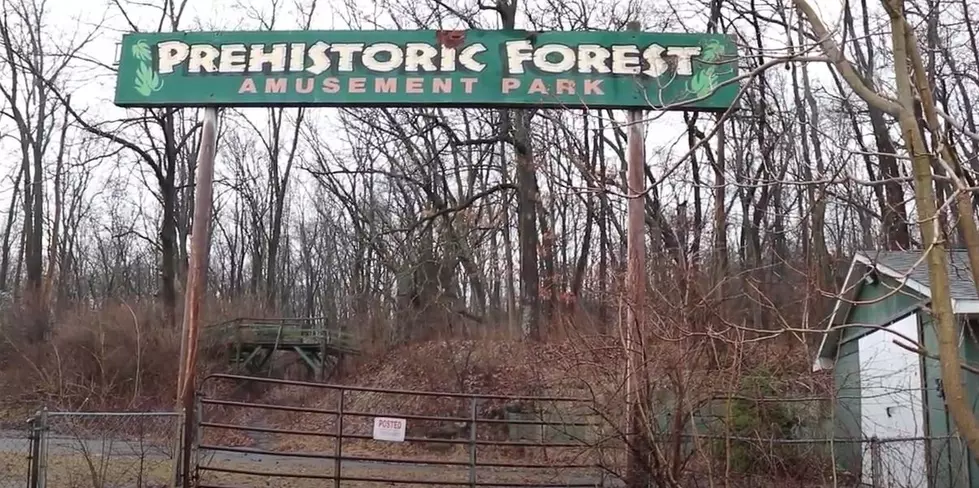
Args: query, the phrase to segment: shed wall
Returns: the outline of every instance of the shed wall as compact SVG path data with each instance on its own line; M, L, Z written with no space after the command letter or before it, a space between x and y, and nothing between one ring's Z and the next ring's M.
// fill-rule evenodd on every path
M860 380L858 342L854 340L841 345L834 370L837 395L835 410L835 439L852 439L861 437ZM838 469L854 474L859 473L862 466L861 447L859 443L846 442L835 445L835 452Z
M854 300L855 304L851 308L843 324L866 324L879 325L894 318L896 314L907 310L923 299L921 297L891 278L883 277L877 284L861 284ZM873 328L863 327L846 327L841 336L841 343L873 331Z
M924 358L923 384L925 391L925 408L930 436L937 438L949 435L949 424L942 397L939 390L937 381L940 377L939 361L931 358ZM964 486L961 480L956 481L961 473L961 454L956 446L949 442L938 441L933 439L929 446L930 464L932 468L929 478L934 487L958 488ZM920 319L922 326L922 341L925 348L930 351L937 351L937 341L935 332L932 326L931 317L927 314L921 314Z
M834 427L836 439L857 439L862 437L860 404L861 396L859 364L860 360L857 338L876 330L875 328L855 326L845 328L842 332L835 365L833 369L837 395L834 414L835 418ZM907 310L921 300L918 296L892 279L883 277L877 284L861 283L849 312L842 324L864 324L879 325L895 318L897 314ZM834 446L837 468L855 474L860 473L862 462L862 452L865 446L858 442L840 442Z
M949 418L942 394L940 365L938 360L926 357L922 361L922 385L924 392L926 424L928 428L928 473L929 485L934 488L979 488L979 464L961 439L957 438L953 421ZM856 343L859 337L874 330L869 328L860 328L864 334L852 333L839 346L834 374L837 387L835 418L835 434L837 439L851 439L864 436L860 429L860 354ZM913 305L906 295L888 305L880 304L876 307L855 306L846 323L874 323L874 317L879 317L879 324L893 319L895 314ZM962 318L957 322L960 326L960 352L964 361L973 365L979 364L979 338L976 333L979 323ZM837 467L855 474L859 472L866 447L858 443L840 443L835 446ZM938 351L937 338L929 312L922 311L917 314L921 328L922 346L933 354ZM966 393L974 412L979 416L979 375L964 373ZM856 300L864 301L862 292Z
M979 343L976 332L977 323L962 317L959 323L963 328L963 333L961 353L966 363L973 365L979 364ZM979 464L972 453L962 440L952 441L956 442L964 458L963 463L969 463L962 475L968 482L967 486L974 488L979 488ZM968 372L963 372L963 376L966 382L966 391L974 414L979 415L979 376Z
M932 439L929 451L934 469L933 476L936 488L957 488L964 487L979 488L979 464L960 438L952 438L956 433L954 423L948 415L942 394L941 374L939 360L931 358L924 358L924 382L926 393L928 422ZM960 332L960 353L965 362L974 365L979 364L979 343L975 335L976 322L961 316L957 324L963 328ZM973 412L979 413L979 376L963 371L967 399L971 404ZM922 314L924 346L929 352L937 353L938 346L936 333L932 325L932 318L927 314Z

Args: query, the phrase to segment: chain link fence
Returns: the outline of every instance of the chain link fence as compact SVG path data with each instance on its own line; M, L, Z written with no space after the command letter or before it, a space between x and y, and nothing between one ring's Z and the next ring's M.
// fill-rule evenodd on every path
M0 431L0 488L23 488L28 486L30 463L31 441L30 430L26 428L14 429L8 427Z
M174 486L179 449L178 444L182 415L174 412L110 412L92 413L70 412L51 412L43 410L27 421L27 431L18 436L10 435L0 439L0 488L90 488L94 486L102 488L158 488Z
M178 444L182 415L174 412L78 413L41 411L29 420L24 430L0 432L0 488L158 488L174 486L179 452ZM719 463L716 470L704 471L705 466L695 463L687 468L689 479L698 483L726 478L736 487L771 486L775 478L771 473L745 472L736 468L740 457L751 458L755 464L765 460L780 464L788 475L797 469L807 472L804 478L818 486L856 486L888 488L970 487L964 444L956 437L872 438L814 438L780 439L723 435L682 434L684 450L697 459L710 459ZM614 463L605 467L611 474L599 486L622 486L615 479L623 466ZM838 464L840 454L852 447L857 457L851 471ZM312 467L323 463L310 460ZM253 463L261 463L261 459L251 459Z
M683 450L687 456L714 460L714 470L702 481L699 476L690 475L702 482L725 480L732 486L769 487L779 480L804 479L815 487L908 488L968 488L973 486L967 469L971 458L962 439L957 436L929 436L882 438L877 437L784 439L761 437L683 434ZM687 474L701 471L702 466L689 466Z

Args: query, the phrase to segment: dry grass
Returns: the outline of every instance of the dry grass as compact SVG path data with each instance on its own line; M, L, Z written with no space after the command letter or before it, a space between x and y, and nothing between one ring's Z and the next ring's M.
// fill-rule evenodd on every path
M108 460L96 455L86 455L74 454L51 454L46 457L47 486L62 488L118 487L159 488L170 486L173 475L174 465L172 460L150 459L138 456L112 456ZM0 473L4 473L0 478L0 488L26 487L28 472L28 463L26 454L0 453Z
M110 461L102 461L77 454L48 456L46 485L61 488L121 487L132 488L161 488L169 485L173 472L173 461L153 462L140 467L141 458L126 456L114 456ZM247 471L267 473L260 475L213 471L201 471L201 484L224 486L259 486L273 488L321 488L332 479L335 471L333 461L308 461L279 463L274 461L262 462L230 461L210 464L216 468L231 471ZM393 486L390 481L366 481L370 479L393 479L416 483L398 483L397 486L409 487L432 486L423 482L450 483L465 483L470 480L467 467L371 465L360 463L355 465L345 464L341 471L343 478L352 480L342 481L341 486L354 487ZM561 484L573 479L566 470L536 470L497 468L478 468L476 481L500 483L540 483ZM26 455L0 452L0 488L24 487L27 481ZM300 475L308 478L280 476L283 474Z
M595 360L591 355L575 352L579 344L536 344L532 346L514 341L435 341L398 349L351 370L343 380L344 384L392 389L408 388L431 391L484 393L533 396L556 395L589 398L598 391L585 386L609 382L582 362ZM343 435L370 435L373 415L413 415L469 418L471 405L468 399L376 392L347 391L344 400L344 411L368 414L363 416L345 415ZM205 417L223 422L327 433L336 431L336 416L331 414L269 411L250 409L205 407ZM270 390L252 401L271 404L303 406L308 408L335 410L339 403L339 390L298 387L284 387ZM344 452L370 455L421 458L444 457L445 453L410 444L381 444L347 439L344 443ZM328 437L285 435L262 435L265 446L275 450L333 452L335 440ZM494 460L544 458L543 450L536 448L505 448L480 446L480 455ZM255 447L255 439L230 431L206 430L204 442ZM507 427L503 424L482 423L477 429L479 440L507 440ZM441 422L409 420L408 437L427 437ZM489 400L478 403L478 418L500 416L506 400ZM550 458L581 457L580 451L562 456L562 449L552 448L547 454ZM573 404L568 402L561 405L562 409L587 409L590 404ZM587 420L598 423L601 418L595 417Z
M23 422L25 413L36 411L42 404L52 410L86 411L155 410L171 407L174 398L181 338L179 328L164 323L162 309L154 300L103 303L98 309L80 306L72 310L62 310L52 327L51 337L41 343L32 343L16 317L5 317L0 330L0 421ZM255 307L256 301L244 299L234 303L211 299L202 308L202 324L210 324L242 316L266 317L276 315ZM226 359L202 357L199 371L202 375L210 371L227 369Z
M161 326L159 308L149 303L109 304L98 311L85 309L67 315L47 344L29 344L10 334L0 352L0 415L22 424L25 414L40 405L71 410L145 410L171 407L179 343L178 331ZM382 347L347 365L345 375L334 380L343 384L378 388L536 396L569 396L590 398L605 417L616 426L622 422L622 346L610 336L582 336L573 324L564 324L561 334L547 334L552 339L538 344L487 336L478 340L436 340L390 348ZM681 342L667 341L650 348L650 372L656 383L653 394L684 390L686 410L699 399L740 391L741 373L762 364L776 393L789 395L792 388L818 393L824 389L808 372L808 361L799 351L770 342L760 345L748 345L706 369ZM372 392L348 392L344 409L369 414L359 418L351 416L344 419L344 434L369 434L372 415L419 415L469 417L469 404L461 400ZM210 409L207 418L212 421L334 433L337 426L333 415L285 413L238 409ZM290 387L233 389L221 387L220 397L254 402L334 409L340 401L335 390ZM250 436L237 432L205 430L205 443L262 447L273 450L333 453L333 438L274 435ZM463 448L444 451L416 445L349 440L344 442L344 454L374 457L408 457L423 460L468 460ZM482 461L589 462L596 454L588 449L483 448L478 453ZM249 302L205 306L205 322L215 322L246 313L261 317L263 312L247 310ZM444 482L469 481L465 469L427 468L418 475L413 468L395 471L399 477L443 475ZM264 481L229 473L213 474L223 485L265 486ZM61 469L57 462L51 467L68 482L79 477L78 460L66 455ZM201 355L202 371L228 371L223 357ZM480 440L500 440L507 437L503 427L479 427ZM409 436L424 437L436 424L409 420ZM356 477L391 476L392 469L357 466L353 472L375 473ZM505 402L492 400L478 405L479 417L486 417ZM266 486L323 486L325 482L295 480ZM495 469L486 476L520 477L528 474ZM656 405L669 411L674 402L668 395ZM332 476L330 461L318 468L317 474ZM24 466L11 465L2 472L27 471ZM255 464L239 464L234 469L255 469ZM771 393L744 391L747 396L763 396ZM343 486L377 486L377 482ZM11 462L8 454L0 462Z
M166 485L173 476L173 460L148 459L135 456L113 456L108 460L95 455L69 454L52 454L47 457L47 484L61 488L114 487L157 487ZM297 460L293 461L227 461L208 463L212 467L234 471L256 471L268 474L258 475L209 471L202 471L202 480L209 484L249 486L253 485L286 487L323 486L323 479L332 479L334 472L334 461ZM391 478L410 481L468 482L468 468L460 466L401 466L389 464L373 466L369 463L352 464L347 461L341 471L344 478ZM503 483L520 482L560 483L568 478L568 470L543 469L495 468L480 467L477 471L477 480ZM0 453L0 488L22 487L26 483L28 466L26 454ZM292 478L277 476L285 473L299 474L315 477L311 479ZM351 486L371 486L372 482L362 481Z
M48 457L47 485L60 488L122 487L131 488L161 488L169 485L173 472L172 462L154 464L144 469L136 469L140 459L123 456L116 457L104 466L99 466L97 461L78 454L66 455L52 455ZM248 471L268 473L263 475L210 471L202 471L201 484L225 486L259 486L273 488L321 488L333 478L334 466L332 461L296 463L287 466L257 462L231 461L212 465L217 468L232 471ZM392 486L388 481L365 481L364 479L392 479L420 482L416 484L400 483L396 486L410 487L431 486L422 482L455 483L469 482L469 473L466 467L418 467L399 468L391 465L375 466L358 465L342 467L342 477L355 479L341 482L341 486L353 487ZM476 481L500 483L564 483L568 478L567 474L552 470L526 470L495 468L479 468ZM0 488L24 487L27 481L26 456L3 453L0 457ZM274 476L284 473L314 477L305 478Z
M161 488L169 485L172 473L172 462L157 463L138 472L133 469L140 462L136 457L117 456L102 465L103 483L94 483L89 459L79 454L66 455L53 455L49 457L47 481L49 486L61 488L121 487L132 488ZM334 461L305 461L296 462L263 462L229 461L210 463L212 467L234 471L247 471L268 473L263 475L256 475L228 472L202 471L201 483L213 486L279 488L320 488L333 485ZM400 487L417 488L469 482L469 473L467 467L374 465L361 463L354 465L343 465L341 486L348 488ZM596 472L575 471L554 469L534 470L503 468L478 468L477 482L525 484L535 483L556 485L588 482L598 477ZM25 486L27 478L26 456L22 454L0 453L0 488L20 488ZM756 477L739 480L731 479L733 487L828 487L825 481L813 480L805 481L788 479L777 482ZM305 475L312 478L285 477L281 474ZM391 478L404 483L390 483Z
M0 452L0 488L20 488L27 486L28 476L28 459L26 453L18 453Z
M307 463L285 466L271 466L265 463L228 462L214 465L217 469L239 470L269 473L265 475L256 475L211 471L204 471L201 478L202 483L230 486L263 486L283 488L322 487L332 480L335 472L333 461L324 461L320 464ZM452 484L469 483L469 472L467 467L441 466L419 466L371 465L364 463L349 466L346 462L341 470L341 486L355 487L392 486L414 487L429 486L433 483ZM547 469L543 470L532 470L512 468L478 468L476 472L476 482L527 484L532 483L551 484L580 483L597 477L597 473L588 474L581 471L570 473L566 470ZM282 473L305 476L310 478L284 477ZM392 479L402 483L392 483Z

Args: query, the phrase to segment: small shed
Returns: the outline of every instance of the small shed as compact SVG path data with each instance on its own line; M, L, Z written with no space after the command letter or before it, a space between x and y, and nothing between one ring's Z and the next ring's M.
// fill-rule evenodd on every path
M901 347L894 342L919 344L929 353L937 356L937 342L931 319L929 273L921 251L859 251L853 258L813 365L814 371L832 370L837 395L833 413L834 456L838 469L849 472L870 485L874 468L870 439L877 438L875 450L880 454L877 472L883 475L886 486L941 488L979 487L979 465L959 438L945 406L938 361ZM960 351L966 361L979 365L979 343L976 332L979 321L979 298L969 270L966 250L953 250L949 257L949 272L952 303L960 330ZM975 411L979 401L979 376L963 371L968 397Z

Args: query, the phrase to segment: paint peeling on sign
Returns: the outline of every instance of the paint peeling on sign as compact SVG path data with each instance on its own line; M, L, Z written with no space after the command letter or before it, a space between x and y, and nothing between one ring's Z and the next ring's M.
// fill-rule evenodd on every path
M441 30L436 32L436 43L440 46L452 49L456 49L465 39L465 31L457 30Z

